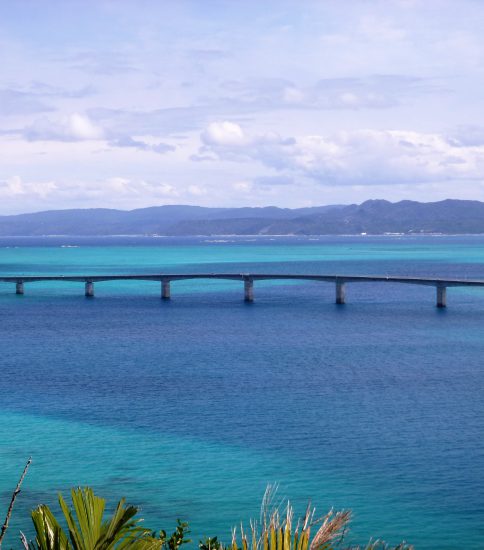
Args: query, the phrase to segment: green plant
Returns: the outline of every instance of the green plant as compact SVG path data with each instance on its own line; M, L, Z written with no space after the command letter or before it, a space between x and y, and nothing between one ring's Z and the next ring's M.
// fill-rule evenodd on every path
M216 538L206 540L217 541L218 545L214 550L333 550L337 548L342 548L346 531L351 518L351 512L346 510L336 512L330 511L324 516L319 518L315 517L315 509L309 505L304 516L294 525L294 511L289 501L281 514L280 507L271 505L278 487L268 485L262 502L260 522L252 521L246 532L241 524L239 537L236 528L232 532L232 543L226 546L220 545ZM369 542L364 550L391 550L383 541ZM412 550L411 546L404 543L397 546L394 550ZM200 545L201 550L210 550L204 542L203 547ZM352 550L360 550L360 547L352 547ZM312 537L311 530L316 530Z
M279 506L272 505L278 487L269 485L264 495L261 508L260 521L251 521L249 530L245 531L243 525L240 526L240 537L235 527L232 532L232 542L224 548L228 550L330 550L333 542L342 539L343 534L350 517L350 511L343 511L335 513L331 511L325 516L321 518L315 518L315 509L310 506L307 507L305 515L294 525L294 510L288 501L282 514ZM317 530L311 542L311 528L318 526Z
M168 538L165 530L161 530L160 533L159 539L161 542L163 550L178 550L178 548L184 544L190 543L192 539L184 538L190 533L187 522L183 522L178 518L176 528L169 538Z
M204 540L199 542L199 550L223 550L223 546L222 544L218 539L218 537L206 537Z
M95 495L91 488L71 489L72 507L68 506L60 493L58 499L67 527L67 533L47 505L39 505L31 514L36 534L35 540L29 542L21 532L21 540L25 550L178 550L181 546L190 542L188 524L178 519L175 531L168 537L166 531L161 530L159 535L140 526L140 519L135 517L139 508L125 504L125 498L119 501L113 514L109 519L104 519L105 500ZM350 511L329 512L323 517L315 518L315 509L309 505L304 516L293 526L294 511L289 501L281 514L279 505L274 507L272 503L278 487L269 485L263 498L259 523L253 520L247 533L241 524L239 538L236 528L232 532L232 541L228 546L221 543L217 537L209 537L199 542L199 550L331 550L342 548L343 540L351 515ZM29 458L13 493L4 523L0 530L0 547L7 530L16 498L31 462ZM364 550L393 550L382 541L377 540L368 542ZM403 542L392 549L394 550L412 550L413 547ZM347 550L362 550L361 547L347 547ZM315 534L311 537L312 528L317 529Z
M35 541L27 543L25 537L22 538L25 548L29 550L96 550L125 549L154 550L161 547L161 541L152 537L150 531L139 526L140 520L135 518L138 508L125 504L125 498L119 501L113 514L109 519L104 520L105 500L95 495L91 488L78 488L71 491L72 507L69 507L61 495L59 495L59 503L68 528L67 534L47 505L40 505L31 513L36 535Z

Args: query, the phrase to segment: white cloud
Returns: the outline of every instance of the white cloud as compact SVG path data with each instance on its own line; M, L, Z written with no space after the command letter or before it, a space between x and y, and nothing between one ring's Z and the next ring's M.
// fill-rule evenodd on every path
M75 113L67 117L66 129L68 135L71 135L74 139L85 140L93 140L102 138L104 134L103 130L100 127L93 124L88 117Z
M235 1L229 9L200 12L197 2L156 3L149 14L129 2L96 2L88 12L79 2L62 12L41 8L45 2L13 3L0 24L2 63L0 91L1 192L3 213L44 207L145 205L179 200L209 205L259 202L275 204L346 202L348 194L357 193L353 200L372 197L428 199L445 196L484 198L481 185L483 130L471 124L480 124L483 100L484 3L468 0L351 2L351 10L345 2L252 2L249 10ZM61 17L63 34L36 32L58 25ZM202 187L207 193L200 196L189 192L189 186ZM249 190L235 188L232 182L250 182ZM160 176L169 187L152 183ZM110 178L121 174L123 182ZM43 189L48 197L38 200ZM21 181L8 177L19 174Z
M99 140L104 138L104 130L99 126L92 122L88 116L77 113L72 114L56 119L50 119L46 117L37 118L32 125L25 128L22 135L29 141L62 141L66 142L90 140Z
M98 124L94 122L86 115L75 113L56 119L51 119L47 117L42 117L35 120L33 124L23 129L21 133L22 137L28 141L47 141L68 142L91 141L107 140L109 146L118 148L129 148L136 149L140 151L153 152L159 154L163 154L175 151L176 147L167 143L156 141L149 142L139 138L134 138L129 135L106 130Z
M201 135L202 141L208 145L219 146L239 146L245 144L245 137L242 129L238 124L227 121L223 121L221 122L214 122L208 125Z
M187 190L190 195L197 196L197 197L201 196L206 195L207 192L206 189L198 185L190 185Z
M57 191L58 189L56 183L51 181L37 182L24 182L20 176L16 175L5 179L5 181L0 181L0 197L3 199L11 199L27 197L32 198L44 198Z
M164 200L174 199L179 196L178 190L172 185L165 182L149 181L116 176L97 181L71 182L61 181L57 182L51 181L25 181L20 176L16 175L0 181L0 198L5 201L22 198L27 204L36 200L38 205L43 200L47 206L51 200L57 201L61 200L68 201L84 201L99 200L103 201L110 200L114 197L118 200L146 200L146 196L151 200Z
M329 136L315 135L285 138L273 133L247 136L241 127L234 123L230 124L230 136L236 135L238 139L227 138L223 132L218 133L216 139L207 140L207 132L202 133L201 139L204 144L199 153L216 155L219 159L243 162L255 160L267 166L296 177L304 177L328 184L372 185L398 183L416 183L452 180L467 180L484 179L484 146L467 146L455 140L450 140L439 134L391 130L363 130L339 132ZM291 180L282 179L284 183Z
M14 197L20 195L25 194L26 191L22 182L21 178L18 176L14 176L0 182L0 196L4 198L7 197Z

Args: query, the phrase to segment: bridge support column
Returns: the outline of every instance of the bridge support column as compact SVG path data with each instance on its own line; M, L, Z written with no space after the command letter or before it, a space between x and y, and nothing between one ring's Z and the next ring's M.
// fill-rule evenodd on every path
M170 282L169 280L162 280L161 297L166 300L170 299L171 295Z
M436 305L438 308L442 308L446 307L446 299L447 289L446 287L441 285L437 285L436 288Z
M247 278L245 279L244 280L244 298L246 302L253 302L254 300L253 278Z
M85 284L85 296L88 297L94 297L94 283L91 281L87 281Z
M340 281L336 280L336 304L345 304L345 285L344 281Z
M23 295L24 293L24 285L23 281L17 281L16 284L16 294L19 295Z

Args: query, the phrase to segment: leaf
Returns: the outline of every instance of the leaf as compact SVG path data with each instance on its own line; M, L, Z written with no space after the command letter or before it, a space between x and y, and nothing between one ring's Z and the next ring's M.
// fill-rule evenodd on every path
M53 514L47 505L41 505L32 511L31 515L36 533L36 543L39 550L66 550L70 549L68 538L55 518Z
M164 542L158 538L153 537L150 531L139 526L139 520L135 519L138 509L130 505L125 505L125 500L121 499L118 503L114 513L108 520L104 520L105 500L95 495L91 488L78 488L71 491L71 508L60 494L59 503L68 528L68 536L62 529L55 517L47 506L41 506L32 512L32 518L37 535L36 542L38 550L110 550L115 548L119 550L160 550ZM183 536L187 525L179 523L181 540L180 544L185 541Z

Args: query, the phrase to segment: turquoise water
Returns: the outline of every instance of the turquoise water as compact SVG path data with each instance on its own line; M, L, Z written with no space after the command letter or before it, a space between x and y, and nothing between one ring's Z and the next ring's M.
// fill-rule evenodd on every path
M447 311L434 308L435 292L432 288L382 284L349 284L347 306L334 306L334 285L319 283L256 283L256 303L244 305L240 282L187 281L172 283L172 302L161 302L158 282L116 282L96 284L96 299L85 299L80 283L26 283L24 296L15 296L12 284L0 283L0 339L2 383L0 414L0 496L5 510L23 462L30 453L35 459L18 501L7 545L17 546L16 531L28 525L28 510L39 502L54 503L56 493L78 484L91 484L112 501L123 495L140 506L149 527L171 529L178 517L190 520L194 539L218 533L227 540L232 526L257 514L265 484L275 481L302 512L309 497L321 513L331 506L353 508L354 519L348 540L363 543L373 534L394 543L404 538L421 549L484 548L483 351L484 291L449 288ZM110 239L56 238L0 239L0 271L3 275L150 272L268 272L386 274L484 278L484 237L205 239L118 238Z

